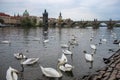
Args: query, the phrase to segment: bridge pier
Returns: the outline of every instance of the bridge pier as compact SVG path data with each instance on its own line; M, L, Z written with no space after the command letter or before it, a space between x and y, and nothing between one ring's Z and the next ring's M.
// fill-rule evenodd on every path
M93 24L93 29L95 29L99 28L99 23L97 19L94 19Z
M114 23L112 20L113 19L110 19L107 25L108 27L108 29L113 29Z

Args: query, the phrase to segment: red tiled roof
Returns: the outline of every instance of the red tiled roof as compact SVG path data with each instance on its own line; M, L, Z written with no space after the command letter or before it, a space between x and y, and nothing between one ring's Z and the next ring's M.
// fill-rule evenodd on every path
M10 17L10 15L3 13L0 12L0 16L6 16Z

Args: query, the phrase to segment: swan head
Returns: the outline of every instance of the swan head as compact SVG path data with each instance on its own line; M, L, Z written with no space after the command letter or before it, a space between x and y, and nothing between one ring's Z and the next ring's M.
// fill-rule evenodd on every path
M85 51L84 49L83 53L87 53L86 49Z

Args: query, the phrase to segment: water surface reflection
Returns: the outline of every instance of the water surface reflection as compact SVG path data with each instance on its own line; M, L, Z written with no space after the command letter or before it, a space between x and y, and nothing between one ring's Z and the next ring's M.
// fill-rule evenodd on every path
M1 72L0 78L1 80L5 80L6 72L9 66L10 66L22 72L21 73L19 76L19 79L22 80L71 80L78 79L84 75L87 74L93 73L97 70L104 66L105 66L102 59L104 57L108 57L114 53L115 52L110 52L109 49L113 49L115 51L119 48L118 45L112 43L116 39L110 36L113 34L110 32L112 32L116 33L117 39L120 39L120 33L119 35L120 28L114 28L112 31L104 27L102 27L98 29L87 28L85 29L65 28L60 28L62 29L56 28L52 28L48 29L48 32L44 32L42 28L33 28L27 29L12 27L7 27L5 28L0 28L0 41L7 40L11 41L11 45L9 46L10 45L0 43L0 61L2 61L0 64L0 74ZM55 69L57 68L58 57L59 58L60 58L62 54L62 51L61 44L69 44L73 36L71 35L75 35L78 45L70 45L69 50L74 54L70 55L66 55L67 59L68 59L68 63L74 66L73 70L70 72L61 72L63 73L63 77L61 78L50 78L43 76L42 72L39 66L39 64L45 67L51 67ZM34 58L38 57L40 58L38 62L34 65L30 66L21 66L20 64L20 60L16 60L16 58L14 58L13 54L19 52L21 52L29 58L36 57ZM97 48L97 49L94 55L94 60L92 63L86 62L84 53L82 52L85 51L86 51L91 54L92 50L90 47L90 44L96 44ZM107 42L102 42L102 44L99 44L101 38L103 38L107 39ZM93 38L91 42L90 38L93 37ZM45 42L43 41L47 40L49 41Z

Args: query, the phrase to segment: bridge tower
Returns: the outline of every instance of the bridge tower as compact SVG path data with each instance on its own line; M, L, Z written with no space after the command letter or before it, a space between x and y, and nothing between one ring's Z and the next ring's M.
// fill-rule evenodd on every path
M45 8L43 15L43 26L45 31L49 30L48 29L48 13Z
M63 21L62 20L62 16L60 11L59 18L59 22Z
M62 15L60 11L58 19L58 24L61 28L62 24Z
M108 29L112 29L114 24L112 20L113 19L110 19L107 25L108 27Z

